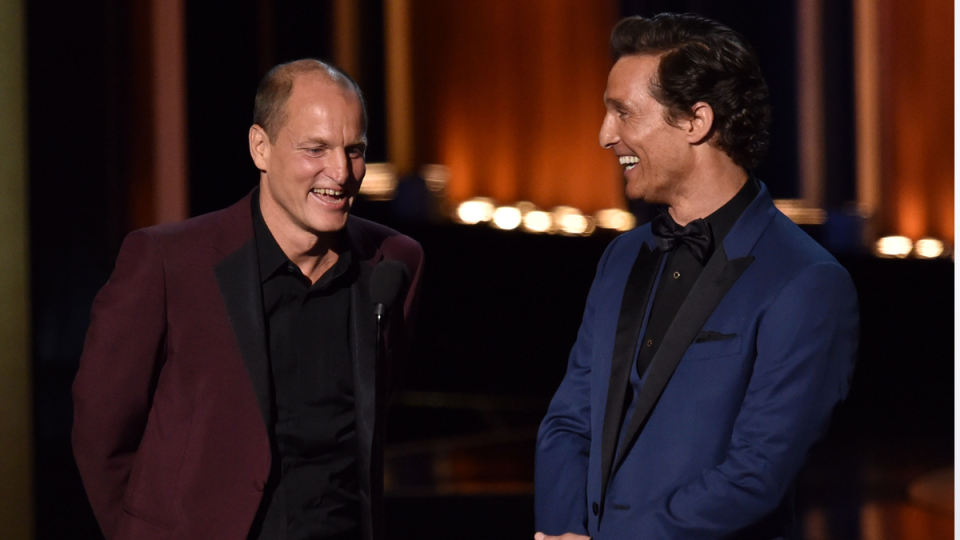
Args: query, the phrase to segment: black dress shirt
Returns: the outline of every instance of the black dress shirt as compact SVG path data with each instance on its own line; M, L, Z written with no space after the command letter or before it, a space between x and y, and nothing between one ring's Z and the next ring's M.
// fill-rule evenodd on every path
M275 465L250 536L264 540L326 540L359 538L358 452L355 423L353 366L349 343L350 288L359 274L349 250L343 252L334 266L312 284L282 251L263 220L257 197L253 199L255 234L260 270L269 357L272 377L273 423L271 437Z
M648 306L649 315L639 344L635 372L631 374L631 386L633 393L627 391L624 420L628 420L632 414L633 400L639 392L640 386L639 382L657 351L662 340L709 259L705 259L702 264L696 259L687 245L678 241L676 246L671 251L665 252L660 251L658 264L661 268L654 282L646 287L657 286L652 299L652 307ZM743 212L760 192L759 182L751 176L745 184L731 200L704 219L712 231L715 246L720 244Z
M709 259L705 259L702 265L695 257L686 244L679 241L674 249L665 253L661 252L661 257L666 257L656 293L653 297L653 306L646 330L640 344L640 351L637 357L637 373L642 376L659 348L663 338L680 308ZM760 191L760 184L751 176L732 199L704 219L712 231L714 246L720 244L733 226Z

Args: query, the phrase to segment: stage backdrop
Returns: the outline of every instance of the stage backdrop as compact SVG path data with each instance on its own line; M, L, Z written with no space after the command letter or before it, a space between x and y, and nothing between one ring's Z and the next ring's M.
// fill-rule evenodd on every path
M619 14L615 0L592 1L588 10L579 0L463 0L456 2L429 0L409 0L416 163L441 163L451 168L447 194L453 203L475 196L488 196L503 204L526 199L544 208L567 204L588 212L625 205L620 171L612 153L599 148L598 133L604 112L602 98L610 65L608 45L610 31Z

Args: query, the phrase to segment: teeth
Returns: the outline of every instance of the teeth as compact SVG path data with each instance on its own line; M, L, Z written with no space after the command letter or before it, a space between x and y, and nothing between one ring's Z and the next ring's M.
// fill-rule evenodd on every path
M619 156L619 163L626 166L624 171L628 171L635 167L639 161L639 158L636 156Z
M341 190L336 190L328 188L315 188L311 190L314 194L323 195L334 197L340 197L345 193Z

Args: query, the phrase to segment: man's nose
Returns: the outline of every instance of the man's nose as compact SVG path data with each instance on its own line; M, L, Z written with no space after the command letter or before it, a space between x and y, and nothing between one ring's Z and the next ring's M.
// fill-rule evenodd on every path
M342 186L345 183L350 172L349 159L346 149L338 149L330 153L330 158L326 167L326 172L327 176Z
M604 148L610 148L618 142L619 142L619 137L612 114L606 114L602 123L599 134L599 144Z

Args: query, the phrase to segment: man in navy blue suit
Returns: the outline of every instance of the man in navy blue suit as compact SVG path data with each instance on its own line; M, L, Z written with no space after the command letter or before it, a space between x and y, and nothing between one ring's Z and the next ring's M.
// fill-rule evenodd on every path
M835 259L775 208L766 186L750 174L766 150L770 115L766 87L753 51L739 34L713 21L692 15L662 14L649 19L634 17L619 21L612 34L611 49L615 63L608 77L600 144L616 153L623 168L627 195L664 208L651 224L616 238L601 258L566 374L540 427L536 460L536 539L778 539L797 535L788 494L811 446L825 433L831 413L848 391L858 340L858 310L855 289L848 274Z

